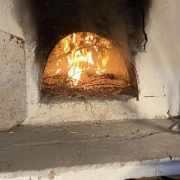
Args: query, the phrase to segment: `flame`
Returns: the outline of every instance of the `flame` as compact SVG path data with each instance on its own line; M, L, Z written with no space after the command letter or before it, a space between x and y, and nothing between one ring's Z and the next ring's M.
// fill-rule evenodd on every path
M75 87L78 83L81 77L81 75L83 71L81 68L77 67L75 68L73 67L72 66L68 72L69 78L70 76L73 80L73 85L75 85Z
M56 70L56 74L58 74L61 70L61 68L60 68Z
M100 74L105 72L109 59L108 60L108 55L107 51L106 53L99 52L98 44L95 42L102 43L100 44L107 47L109 46L109 42L105 39L103 38L99 40L97 40L97 35L96 35L92 33L76 33L78 34L74 33L64 38L61 42L61 47L66 54L67 54L66 58L67 62L67 66L68 68L67 73L68 77L72 79L72 85L77 86L83 75L87 73L87 71L92 69L92 66L96 74L100 75ZM101 54L96 57L93 56L93 52L97 53ZM56 74L60 72L61 71L60 67L56 72ZM98 58L98 62L94 60ZM59 66L59 63L57 63L57 66ZM102 47L101 50L102 52Z

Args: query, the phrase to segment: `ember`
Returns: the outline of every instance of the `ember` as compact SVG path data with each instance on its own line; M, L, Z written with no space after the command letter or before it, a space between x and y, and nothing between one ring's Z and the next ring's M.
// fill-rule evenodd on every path
M129 76L126 68L120 54L114 46L108 40L97 35L93 33L86 32L80 32L69 35L60 41L55 47L50 55L46 65L42 82L41 90L43 94L48 94L57 96L62 97L87 97L102 96L117 95L123 93L129 93L131 90L131 86Z

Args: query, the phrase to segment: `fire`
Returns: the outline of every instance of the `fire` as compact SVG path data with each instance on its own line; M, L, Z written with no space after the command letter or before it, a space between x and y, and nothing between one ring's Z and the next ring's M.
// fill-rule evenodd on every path
M92 57L92 56L91 52L81 54L80 50L74 50L74 52L72 52L72 54L68 56L68 65L69 69L68 72L68 76L73 79L73 85L75 85L76 86L81 78L82 73L87 70L89 69L90 65L90 64L94 64Z
M88 32L77 32L79 33L74 33L67 36L56 44L56 45L50 54L44 71L42 85L40 90L46 94L54 95L57 97L96 97L114 95L119 95L120 93L124 93L124 91L129 91L131 87L130 80L127 70L122 57L119 50L112 43L106 39L96 34Z
M107 48L108 49L110 45L110 42L103 38L99 39L97 38L100 37L92 33L74 33L61 40L61 51L66 54L66 60L68 69L67 70L67 74L70 79L72 79L72 85L77 86L83 75L87 73L89 71L94 71L95 74L99 75L105 72L108 64L109 59L108 52ZM56 71L57 75L61 70L59 67ZM60 59L58 63L57 61L57 68L59 65L61 60Z
M60 68L56 70L56 74L58 74L61 70L61 68Z

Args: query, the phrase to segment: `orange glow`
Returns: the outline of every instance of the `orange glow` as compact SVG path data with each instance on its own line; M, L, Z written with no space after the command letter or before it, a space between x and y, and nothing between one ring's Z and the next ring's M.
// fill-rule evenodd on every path
M58 74L61 70L61 68L59 68L58 70L57 68L56 74Z
M64 53L67 53L66 59L68 63L68 67L67 74L72 80L72 85L76 86L81 79L82 75L88 71L92 66L94 66L94 70L96 74L100 75L102 73L106 71L106 64L107 66L109 59L108 52L109 51L105 50L102 53L102 48L97 48L101 46L105 48L109 48L110 44L105 38L98 39L96 34L90 33L84 33L87 35L84 37L80 34L73 33L73 34L68 36L61 41L61 49L63 49ZM97 58L98 58L98 62L95 63L92 53L94 50L96 53L100 53ZM58 75L61 70L59 67L56 71L56 75L57 73ZM59 66L61 60L55 64ZM98 51L100 50L101 52Z
M88 32L77 32L79 33L74 33L67 36L63 39L59 41L52 51L49 57L44 71L42 83L41 87L41 91L45 94L52 94L59 97L87 97L117 95L125 92L129 92L131 89L130 79L125 65L121 55L114 45L106 39L96 34Z

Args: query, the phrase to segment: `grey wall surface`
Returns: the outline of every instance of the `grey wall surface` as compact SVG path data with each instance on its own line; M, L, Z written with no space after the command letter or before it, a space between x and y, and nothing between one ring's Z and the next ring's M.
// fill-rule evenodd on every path
M13 0L0 0L0 31L0 130L5 130L23 122L26 117L26 71L25 48L25 43L22 32L21 28L18 24L14 17L14 15L12 11L13 7Z
M20 123L25 119L26 115L26 88L25 67L25 59L24 44L24 40L20 39L13 35L0 31L0 130L4 130Z

